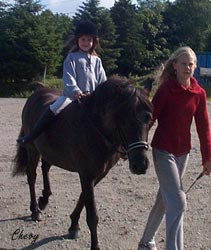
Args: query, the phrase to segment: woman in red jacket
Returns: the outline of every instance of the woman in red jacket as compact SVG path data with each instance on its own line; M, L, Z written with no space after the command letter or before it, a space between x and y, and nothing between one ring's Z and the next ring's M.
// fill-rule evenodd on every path
M173 53L163 66L158 81L159 87L152 101L154 107L153 118L153 122L157 120L158 124L151 143L152 148L154 165L160 186L155 203L150 213L144 233L139 244L138 250L157 250L155 244L154 237L165 213L166 216L166 250L183 250L183 218L186 207L186 197L182 183L182 177L188 162L189 154L191 147L191 135L190 131L193 118L194 118L200 143L203 170L204 174L210 175L211 169L211 137L208 113L206 102L206 93L193 76L197 61L194 51L189 47L181 47Z

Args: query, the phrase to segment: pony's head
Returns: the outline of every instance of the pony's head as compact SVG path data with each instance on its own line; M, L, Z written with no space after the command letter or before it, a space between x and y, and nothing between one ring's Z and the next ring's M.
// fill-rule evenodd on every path
M145 90L134 86L127 78L117 77L111 77L97 88L93 94L95 101L95 113L101 114L102 127L106 137L119 148L122 148L126 154L129 160L129 166L132 173L139 174L145 174L149 164L147 153L149 146L147 142L148 138L149 124L152 117L152 105Z

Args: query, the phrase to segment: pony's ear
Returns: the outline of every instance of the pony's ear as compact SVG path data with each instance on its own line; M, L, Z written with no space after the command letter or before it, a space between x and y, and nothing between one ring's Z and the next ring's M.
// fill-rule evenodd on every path
M152 89L153 84L154 80L154 78L150 77L149 77L145 80L144 85L144 89L147 95L148 96L149 96Z

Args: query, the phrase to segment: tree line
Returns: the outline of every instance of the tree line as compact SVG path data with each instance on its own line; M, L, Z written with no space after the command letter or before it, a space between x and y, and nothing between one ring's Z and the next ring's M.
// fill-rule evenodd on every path
M109 9L100 6L100 0L87 0L81 4L73 17L63 14L53 14L49 9L45 9L38 0L16 0L14 4L11 4L7 1L0 1L0 84L11 83L29 82L35 79L45 78L46 72L48 77L55 77L60 78L62 75L62 65L64 58L67 54L69 48L65 47L66 42L70 36L76 24L82 19L88 19L97 24L100 38L100 46L97 51L103 62L107 75L116 74L127 76L142 76L153 72L170 54L174 50L180 46L187 45L192 47L196 52L211 51L211 1L207 0L178 0L174 1L154 0L138 0L136 5L132 3L132 0L116 0L113 6Z

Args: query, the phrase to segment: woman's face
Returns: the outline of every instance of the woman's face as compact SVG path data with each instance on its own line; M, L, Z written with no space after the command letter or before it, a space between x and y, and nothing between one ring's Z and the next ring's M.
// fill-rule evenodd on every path
M173 66L176 72L177 79L183 82L179 82L181 83L186 81L192 76L193 76L195 68L196 68L196 64L195 60L191 55L185 54L183 55L181 55L173 64Z
M89 35L81 35L83 36L79 37L78 41L78 45L81 50L85 52L90 52L88 51L92 48L93 44L93 37Z

